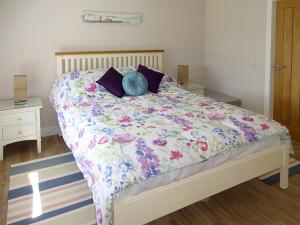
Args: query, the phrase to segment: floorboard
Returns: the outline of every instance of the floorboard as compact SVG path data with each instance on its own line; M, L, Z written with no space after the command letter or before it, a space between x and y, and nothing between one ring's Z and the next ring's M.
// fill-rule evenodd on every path
M168 215L150 223L148 225L300 225L300 174L290 177L288 190L281 190L277 185L269 186L255 179L232 188L219 194L213 196L207 201L197 203ZM0 162L0 217L0 225L6 224L7 204L7 194L9 179L9 167L12 164L63 153L68 151L68 150L62 138L58 136L53 136L42 139L42 153L38 154L36 148L36 143L31 141L16 143L6 146L4 150L4 160ZM294 142L295 158L300 159L300 142Z

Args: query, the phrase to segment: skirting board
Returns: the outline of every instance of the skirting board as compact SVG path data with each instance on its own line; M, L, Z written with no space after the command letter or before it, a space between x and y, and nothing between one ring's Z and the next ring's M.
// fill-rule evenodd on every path
M42 127L41 130L41 135L42 137L46 137L56 135L61 135L61 132L59 126L51 126L47 127Z

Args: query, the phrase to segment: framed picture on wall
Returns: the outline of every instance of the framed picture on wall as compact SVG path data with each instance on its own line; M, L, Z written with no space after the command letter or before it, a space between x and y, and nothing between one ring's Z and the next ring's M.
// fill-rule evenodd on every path
M85 22L89 22L108 23L116 23L133 24L137 24L141 23L141 14L135 13L121 13L107 12L103 12L91 11L87 10L82 12L82 17Z

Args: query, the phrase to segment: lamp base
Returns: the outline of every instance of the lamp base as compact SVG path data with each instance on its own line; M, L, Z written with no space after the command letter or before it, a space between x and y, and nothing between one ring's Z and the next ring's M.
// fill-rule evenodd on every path
M22 100L24 101L15 101L15 105L23 105L27 103L27 100Z

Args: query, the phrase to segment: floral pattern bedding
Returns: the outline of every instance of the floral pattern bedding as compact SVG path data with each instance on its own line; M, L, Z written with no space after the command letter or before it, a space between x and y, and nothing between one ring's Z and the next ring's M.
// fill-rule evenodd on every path
M216 155L231 151L238 151L242 145L249 145L274 135L280 135L282 141L290 141L287 129L280 124L268 118L240 108L215 101L211 99L197 96L177 86L170 76L165 75L161 84L159 94L148 93L144 96L134 97L126 96L120 99L112 95L95 82L103 74L103 70L91 72L75 72L63 75L55 81L49 97L57 113L63 136L68 146L72 151L79 167L83 173L93 194L94 203L96 207L97 223L107 225L112 224L113 208L113 200L117 193L130 186L155 176L168 173L206 160Z

